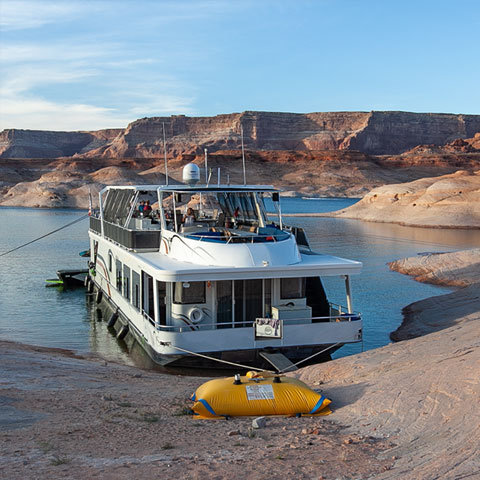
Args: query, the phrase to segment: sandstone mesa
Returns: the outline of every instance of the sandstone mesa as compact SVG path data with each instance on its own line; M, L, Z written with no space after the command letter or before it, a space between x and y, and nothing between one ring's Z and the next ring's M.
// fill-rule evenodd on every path
M114 129L91 132L57 132L7 129L0 134L0 205L15 206L87 208L89 189L95 194L107 184L163 183L163 124L166 129L169 173L175 181L181 179L181 168L190 161L203 165L205 147L209 152L209 165L215 173L221 166L222 181L242 182L241 143L240 130L244 129L247 163L247 181L275 185L292 194L312 196L362 197L372 189L383 185L407 182L428 176L452 173L460 169L473 173L480 165L480 115L422 114L403 112L337 112L301 114L266 112L245 112L213 117L189 117L181 116L144 118L131 123L126 129Z

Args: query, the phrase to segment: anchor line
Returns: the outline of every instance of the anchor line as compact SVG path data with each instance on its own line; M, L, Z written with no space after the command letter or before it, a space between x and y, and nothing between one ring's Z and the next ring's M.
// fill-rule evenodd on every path
M286 372L294 366L298 366L298 365L307 361L329 350L330 349L342 344L342 342L339 342L326 348L302 360L279 371L278 373L282 373Z
M169 346L178 350L192 355L201 357L209 360L213 360L218 362L223 363L242 368L249 370L259 370L253 368L253 367L224 360L213 357L184 349L180 347L174 345L169 342L160 342L160 345L165 346ZM268 370L262 369L261 371L269 372L274 374L275 372Z
M180 347L174 345L169 342L160 342L160 345L165 346L169 346L185 353L211 360L239 367L244 368L251 370L256 370L250 366L248 366L220 359L202 354L184 349ZM326 348L284 369L278 370L277 374L281 374L286 372L294 366L296 366L321 354L329 350L330 349L342 344L342 342L339 342ZM274 371L264 369L261 371L265 371L271 373L275 373Z
M52 231L41 236L22 245L16 247L6 252L0 254L0 257L6 255L22 248L42 239L59 231L75 224L88 217L89 215L87 214L67 224Z

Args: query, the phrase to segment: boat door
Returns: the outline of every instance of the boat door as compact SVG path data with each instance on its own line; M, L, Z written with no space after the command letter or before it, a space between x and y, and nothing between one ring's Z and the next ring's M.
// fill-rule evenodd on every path
M261 318L263 315L263 294L262 296L263 284L262 279L249 279L247 280L235 280L234 283L235 314L234 321L235 327L245 327L255 321L256 318Z
M217 328L245 327L254 322L256 318L260 318L267 314L269 315L271 307L271 280L250 279L249 280L221 281L216 281L217 321Z

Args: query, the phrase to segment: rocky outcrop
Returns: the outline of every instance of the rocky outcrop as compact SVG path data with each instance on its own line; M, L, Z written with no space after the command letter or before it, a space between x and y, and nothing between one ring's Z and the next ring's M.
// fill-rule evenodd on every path
M167 151L174 156L184 153L201 153L205 147L212 151L229 148L239 148L241 144L241 128L243 128L245 145L249 148L264 150L356 150L371 154L398 154L417 145L426 143L440 145L458 138L473 136L480 128L480 115L423 114L403 112L335 112L302 114L265 112L246 112L238 114L222 115L214 117L192 117L180 116L145 118L134 122L106 148L90 154L112 157L147 157L158 156L163 153L163 127L165 127Z
M414 277L416 281L441 285L460 287L464 287L476 283L480 283L480 248L472 249L454 252L442 253L438 253L406 258L389 263L390 269L401 273L410 275Z
M351 218L371 221L396 223L413 226L425 226L451 228L480 228L480 171L470 172L461 170L455 173L438 177L420 179L409 183L386 185L375 189L368 193L360 202L346 209L329 215L345 218Z
M473 137L480 129L480 115L464 115L398 112L324 112L307 114L247 111L242 113L219 115L212 117L188 117L183 115L145 118L134 121L124 130L105 130L97 132L49 132L22 130L6 130L0 134L0 158L50 158L75 155L80 156L112 158L139 158L158 157L163 155L163 131L165 127L167 152L170 158L178 158L186 154L201 154L206 147L211 153L227 149L239 149L241 145L241 130L243 129L245 147L257 150L315 151L322 150L357 150L367 154L384 155L404 152L420 144L437 146L458 139Z
M345 148L354 149L373 154L397 154L421 144L427 144L442 145L455 139L473 137L480 129L480 115L463 115L428 113L394 112L371 112L366 126L345 141Z
M463 288L451 293L415 302L405 307L402 311L404 317L401 326L390 334L391 340L396 341L406 340L468 322L480 320L480 248L454 252L433 254L406 258L389 263L390 268L401 273L414 276L416 281Z
M121 131L115 129L103 130L92 132L60 132L33 130L8 129L0 133L0 158L54 158L72 156L80 152L84 152L96 149L112 141Z
M247 182L274 185L290 193L305 196L348 197L360 197L377 187L387 184L396 184L434 174L440 175L453 172L460 167L473 171L480 166L480 154L464 153L408 157L403 156L373 157L357 151L339 150L334 151L246 150ZM78 156L74 158L48 159L4 159L0 161L0 205L16 206L67 207L88 207L88 187L95 192L109 184L164 184L164 159L140 158L131 159L100 157L90 158ZM217 182L217 170L221 168L221 181L225 182L228 178L231 183L243 183L242 157L240 150L221 150L209 155L208 164L213 170L213 180ZM191 160L203 167L204 154L182 154L180 158L168 159L168 171L174 183L182 178L182 167Z
M369 114L360 112L315 113L305 114L264 112L245 112L211 117L187 117L183 115L168 117L157 117L140 119L130 124L122 135L118 136L110 146L100 152L91 152L91 156L101 154L108 157L155 157L163 154L163 128L165 128L166 144L169 155L175 157L187 153L202 153L205 147L211 152L227 149L237 149L241 147L241 131L243 127L245 146L250 149L267 150L335 150L340 148L344 139L364 126Z

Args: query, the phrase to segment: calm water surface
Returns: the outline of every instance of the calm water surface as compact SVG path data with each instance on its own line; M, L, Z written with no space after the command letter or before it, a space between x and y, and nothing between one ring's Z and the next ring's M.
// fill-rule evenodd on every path
M86 268L86 259L77 255L88 248L88 220L84 220L68 228L26 247L0 258L0 339L45 346L72 349L79 352L97 352L108 359L137 364L141 360L126 353L117 340L108 333L105 323L97 321L95 303L87 300L84 289L64 291L45 287L45 279L56 277L56 269ZM294 217L285 219L286 223L306 228L312 248L318 251L362 261L364 265L361 275L351 277L354 309L363 313L364 323L364 350L389 344L389 333L398 327L402 320L401 309L411 302L450 291L444 288L418 283L406 276L389 271L386 262L424 252L443 252L480 246L480 230L447 230L416 228L341 219ZM87 212L68 209L27 209L2 207L0 211L0 254L71 222ZM323 212L342 209L356 202L351 199L308 199L288 198L282 200L283 213ZM340 279L326 278L324 282L330 300L345 304L344 287ZM336 357L360 352L362 345L344 346L336 353Z

